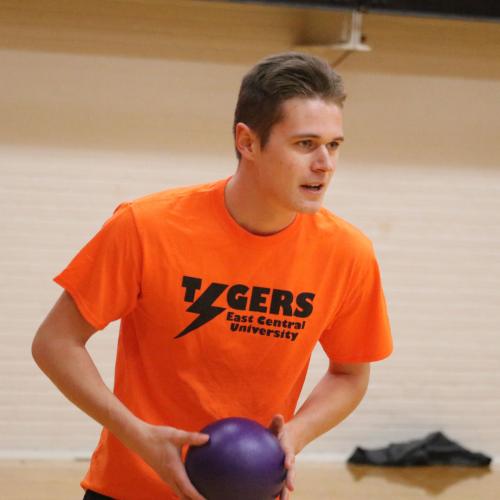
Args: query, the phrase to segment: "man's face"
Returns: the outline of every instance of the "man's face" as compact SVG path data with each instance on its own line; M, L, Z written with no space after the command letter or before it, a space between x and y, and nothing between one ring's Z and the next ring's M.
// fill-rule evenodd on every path
M293 98L282 103L283 118L272 127L268 141L263 148L259 148L254 159L255 172L263 203L283 213L290 212L314 213L320 209L327 188L335 170L338 154L338 149L343 139L342 114L341 109L333 103L317 98Z

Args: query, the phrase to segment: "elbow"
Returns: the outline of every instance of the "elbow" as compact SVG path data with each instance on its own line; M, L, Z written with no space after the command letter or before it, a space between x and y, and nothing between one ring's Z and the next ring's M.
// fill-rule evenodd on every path
M31 350L32 358L41 370L45 373L52 354L55 348L53 336L44 322L38 329L31 344Z
M43 331L42 327L39 327L32 342L31 347L31 353L32 357L35 362L39 367L42 363L44 348L44 338Z

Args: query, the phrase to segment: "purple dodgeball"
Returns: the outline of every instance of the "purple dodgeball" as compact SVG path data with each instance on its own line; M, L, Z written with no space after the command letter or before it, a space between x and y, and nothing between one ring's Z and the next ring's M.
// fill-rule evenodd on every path
M209 443L201 446L193 446L189 448L185 463L188 476L195 487L207 500L273 500L278 496L284 485L286 474L284 466L285 455L277 438L266 428L251 419L233 417L219 420L203 428L201 432L210 435Z

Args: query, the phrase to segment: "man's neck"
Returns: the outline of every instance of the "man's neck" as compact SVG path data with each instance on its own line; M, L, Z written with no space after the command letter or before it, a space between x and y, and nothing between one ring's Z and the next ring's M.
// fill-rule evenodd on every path
M243 228L252 233L260 235L269 235L274 234L288 227L295 219L296 213L284 210L282 207L278 207L263 203L263 198L258 186L250 176L244 174L239 168L236 174L227 182L225 190L225 202L227 210L234 220Z

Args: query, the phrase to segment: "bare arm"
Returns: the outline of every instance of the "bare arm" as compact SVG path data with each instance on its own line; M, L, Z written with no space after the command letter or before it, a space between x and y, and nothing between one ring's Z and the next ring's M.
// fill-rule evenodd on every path
M280 498L284 500L289 498L288 491L293 491L295 470L294 466L295 456L309 443L341 422L358 406L366 391L368 384L370 369L370 364L343 364L331 362L328 370L292 419L285 424L282 415L275 416L270 427L280 440L286 455L285 464L288 471L286 486L282 493Z
M191 433L169 427L151 425L141 420L131 413L106 386L86 348L86 343L96 330L83 318L68 292L63 293L39 328L32 344L32 354L37 364L67 398L82 410L110 431L128 447L142 457L176 492L183 499L203 500L190 483L180 458L180 448L185 444L204 444L209 437L203 434Z
M370 364L343 364L331 362L328 370L316 386L294 417L287 425L295 443L296 453L300 452L306 445L322 434L334 427L351 414L361 401L366 391L368 385L370 369Z

